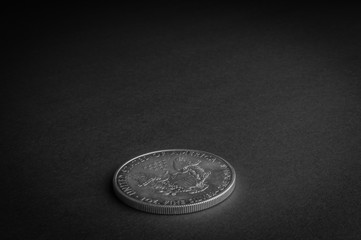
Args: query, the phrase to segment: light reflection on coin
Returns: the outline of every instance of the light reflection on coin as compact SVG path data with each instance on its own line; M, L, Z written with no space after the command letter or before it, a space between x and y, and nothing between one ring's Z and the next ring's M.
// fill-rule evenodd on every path
M148 212L160 214L181 214L195 212L209 208L225 200L234 191L236 174L232 166L226 161L220 157L210 153L196 150L180 149L172 149L152 152L133 158L121 166L116 172L114 176L113 184L116 195L127 204L137 209Z

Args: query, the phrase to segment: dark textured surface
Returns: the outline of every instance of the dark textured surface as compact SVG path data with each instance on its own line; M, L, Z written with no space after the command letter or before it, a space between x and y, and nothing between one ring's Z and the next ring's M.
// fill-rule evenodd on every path
M7 21L7 61L2 89L4 98L1 130L2 160L2 223L7 229L0 234L13 239L263 239L361 239L361 88L361 23L358 9L289 10L260 8L194 6L192 10L179 4L165 7L72 11L13 11ZM233 165L238 177L235 191L229 199L214 208L198 213L179 216L159 216L133 210L120 202L112 192L111 181L115 170L128 159L147 152L169 148L188 148L208 151L223 157Z

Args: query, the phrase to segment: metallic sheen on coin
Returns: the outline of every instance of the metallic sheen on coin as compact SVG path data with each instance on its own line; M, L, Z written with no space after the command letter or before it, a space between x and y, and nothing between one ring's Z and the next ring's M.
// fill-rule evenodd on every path
M196 150L180 149L171 149L152 152L133 158L121 166L116 172L114 176L113 184L116 195L127 204L137 209L148 212L159 214L182 214L194 212L209 208L223 201L230 196L235 186L236 175L232 166L226 161L220 157L210 153Z

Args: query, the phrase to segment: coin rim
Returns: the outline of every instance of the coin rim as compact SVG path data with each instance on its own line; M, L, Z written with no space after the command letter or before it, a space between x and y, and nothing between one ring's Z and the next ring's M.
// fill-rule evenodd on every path
M215 154L208 152L200 150L186 149L166 149L146 153L135 157L129 160L120 166L116 171L113 178L113 188L118 198L128 205L139 210L152 213L161 214L179 214L190 213L199 211L207 209L220 203L227 199L232 193L235 187L236 173L234 169L230 163L221 157ZM231 170L232 174L232 180L228 187L220 194L201 202L193 203L182 205L160 205L144 202L130 197L123 192L118 186L117 181L117 177L120 170L126 165L130 162L138 158L156 153L163 152L170 152L172 151L191 151L200 152L212 155L224 161L228 166Z

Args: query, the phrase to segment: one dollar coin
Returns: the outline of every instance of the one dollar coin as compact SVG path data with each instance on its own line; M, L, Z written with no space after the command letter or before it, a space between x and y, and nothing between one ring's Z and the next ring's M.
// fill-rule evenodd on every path
M182 214L194 212L209 208L223 201L230 196L234 189L236 176L235 171L231 165L224 159L211 153L196 150L180 149L171 149L152 152L138 156L124 163L116 172L113 180L113 184L116 195L125 203L134 208L147 212L159 214Z

